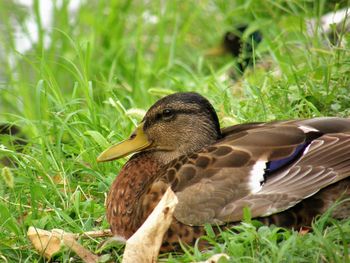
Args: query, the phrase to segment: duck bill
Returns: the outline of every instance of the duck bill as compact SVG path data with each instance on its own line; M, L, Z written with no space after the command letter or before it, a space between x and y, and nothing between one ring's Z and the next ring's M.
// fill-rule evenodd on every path
M97 161L99 162L103 162L110 161L124 157L132 153L140 151L147 148L151 146L152 143L148 140L143 130L144 123L141 123L135 130L131 135L130 138L117 144L112 146L104 151L97 157Z

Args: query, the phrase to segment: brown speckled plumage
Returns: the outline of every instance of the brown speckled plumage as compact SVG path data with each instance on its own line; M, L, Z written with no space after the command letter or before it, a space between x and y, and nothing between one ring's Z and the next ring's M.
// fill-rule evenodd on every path
M200 95L191 93L179 93L158 101L147 113L143 122L144 139L138 141L137 148L140 153L135 154L124 166L112 185L107 200L107 218L114 235L127 239L139 228L157 204L166 190L170 185L180 201L175 210L173 222L165 235L161 251L178 250L180 240L184 243L193 244L197 238L204 234L203 224L208 223L225 227L235 224L242 219L244 206L250 208L252 216L267 224L275 224L279 226L298 228L310 225L315 216L323 213L337 200L350 197L350 119L334 118L318 118L306 120L243 124L229 127L219 131L215 112L209 103ZM99 161L108 161L127 154L123 147L132 145L135 137L140 135L135 133L127 142L107 150L99 157ZM350 216L350 202L344 202L333 211L334 218L346 218ZM150 141L144 144L143 140Z
M159 201L161 196L165 192L161 188L159 192L151 193L150 187L155 180L159 169L159 163L155 160L151 158L146 154L137 154L130 159L126 164L111 186L107 199L107 219L110 223L112 232L115 233L127 239L139 228ZM152 195L156 197L155 199Z
M107 220L110 222L111 232L127 240L142 224L153 210L158 203L165 192L169 184L159 180L158 176L161 165L151 158L151 154L147 153L141 153L133 156L123 168L121 172L113 183L107 198ZM179 238L185 243L192 244L201 236L205 233L204 228L200 226L193 227L185 225L174 219L165 236L161 251L170 251L179 249ZM130 175L134 179L130 181Z

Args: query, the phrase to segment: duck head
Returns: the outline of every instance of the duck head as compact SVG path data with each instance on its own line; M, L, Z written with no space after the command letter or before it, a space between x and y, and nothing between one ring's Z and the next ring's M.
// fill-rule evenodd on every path
M221 135L219 123L217 115L213 107L207 99L197 93L188 92L184 93L176 93L165 97L156 102L148 111L142 121L128 139L122 142L112 146L103 152L98 156L97 161L101 162L114 160L128 155L135 152L148 151L159 161L164 164L182 155L197 151L219 139Z

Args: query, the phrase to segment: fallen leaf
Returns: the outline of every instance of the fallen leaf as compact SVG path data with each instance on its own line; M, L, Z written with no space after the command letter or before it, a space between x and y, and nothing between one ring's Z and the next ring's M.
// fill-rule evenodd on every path
M172 221L173 216L172 216L178 201L176 196L170 187L169 187L156 207L140 228L126 241L126 245L123 256L123 263L128 263L141 262L146 263L157 262L157 258L159 253L160 247L162 243L164 234L168 229Z
M144 262L145 263L156 262L165 232L167 231L172 221L173 213L178 202L178 200L171 188L168 188L159 203L141 227L127 240L122 262L125 263ZM87 232L81 235L64 232L62 229L54 229L51 231L42 230L31 226L28 230L28 236L36 250L48 259L51 259L53 255L60 251L63 245L73 250L85 263L95 263L99 261L100 257L99 257L79 244L76 239L80 237L92 236L97 237L110 236L111 234L110 230L95 231Z
M62 246L64 246L74 251L84 262L89 263L95 263L99 261L99 257L83 247L76 241L77 235L71 234L73 233L68 233L60 229L55 229L48 231L36 228L32 226L28 229L27 235L36 250L46 258L49 259L61 250Z
M72 250L86 263L95 263L99 262L99 257L81 245L74 239L74 235L67 235L69 236L64 236L63 241L63 242L66 246Z
M36 250L46 258L49 259L55 254L60 251L62 245L60 236L58 235L58 231L55 235L52 232L36 228L31 226L28 230L27 235ZM60 234L62 235L63 230Z

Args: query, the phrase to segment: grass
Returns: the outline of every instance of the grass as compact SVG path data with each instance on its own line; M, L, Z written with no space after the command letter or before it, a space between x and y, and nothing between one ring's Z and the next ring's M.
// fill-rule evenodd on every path
M196 91L206 96L213 103L224 126L242 122L325 116L350 116L350 57L349 34L342 30L334 34L346 43L332 43L320 32L312 36L306 34L305 20L350 4L346 1L335 4L330 1L271 1L208 1L139 1L123 0L85 1L74 14L69 13L69 1L55 2L52 27L48 30L43 27L39 12L40 1L36 0L32 11L10 1L0 2L0 59L0 121L21 127L21 133L12 136L0 135L0 158L10 157L9 169L2 169L4 176L0 180L0 262L42 262L46 261L31 246L26 236L27 228L32 225L45 229L60 228L73 233L109 228L105 218L104 200L109 187L126 159L104 164L96 164L96 157L107 145L127 137L146 109L161 96L178 91ZM195 248L186 248L183 255L162 255L169 262L187 262L206 259L213 253L224 252L232 256L231 262L349 262L350 220L336 221L325 215L315 222L314 231L302 236L293 231L272 227L257 227L256 222L242 224L216 238L211 235L209 228L207 237L213 245L213 249L202 253ZM258 29L264 34L264 40L254 51L255 64L242 75L233 79L226 74L235 70L235 61L232 57L208 58L203 55L206 49L218 45L224 32L241 23L249 23L251 30ZM31 11L34 18L38 40L25 54L15 51L15 27L25 29L25 20ZM74 254L67 250L54 257L58 261L79 261ZM81 240L86 247L96 252L100 240ZM122 247L102 252L112 254L112 259L121 260ZM12 138L25 136L27 144L20 146ZM49 37L49 43L44 42Z

